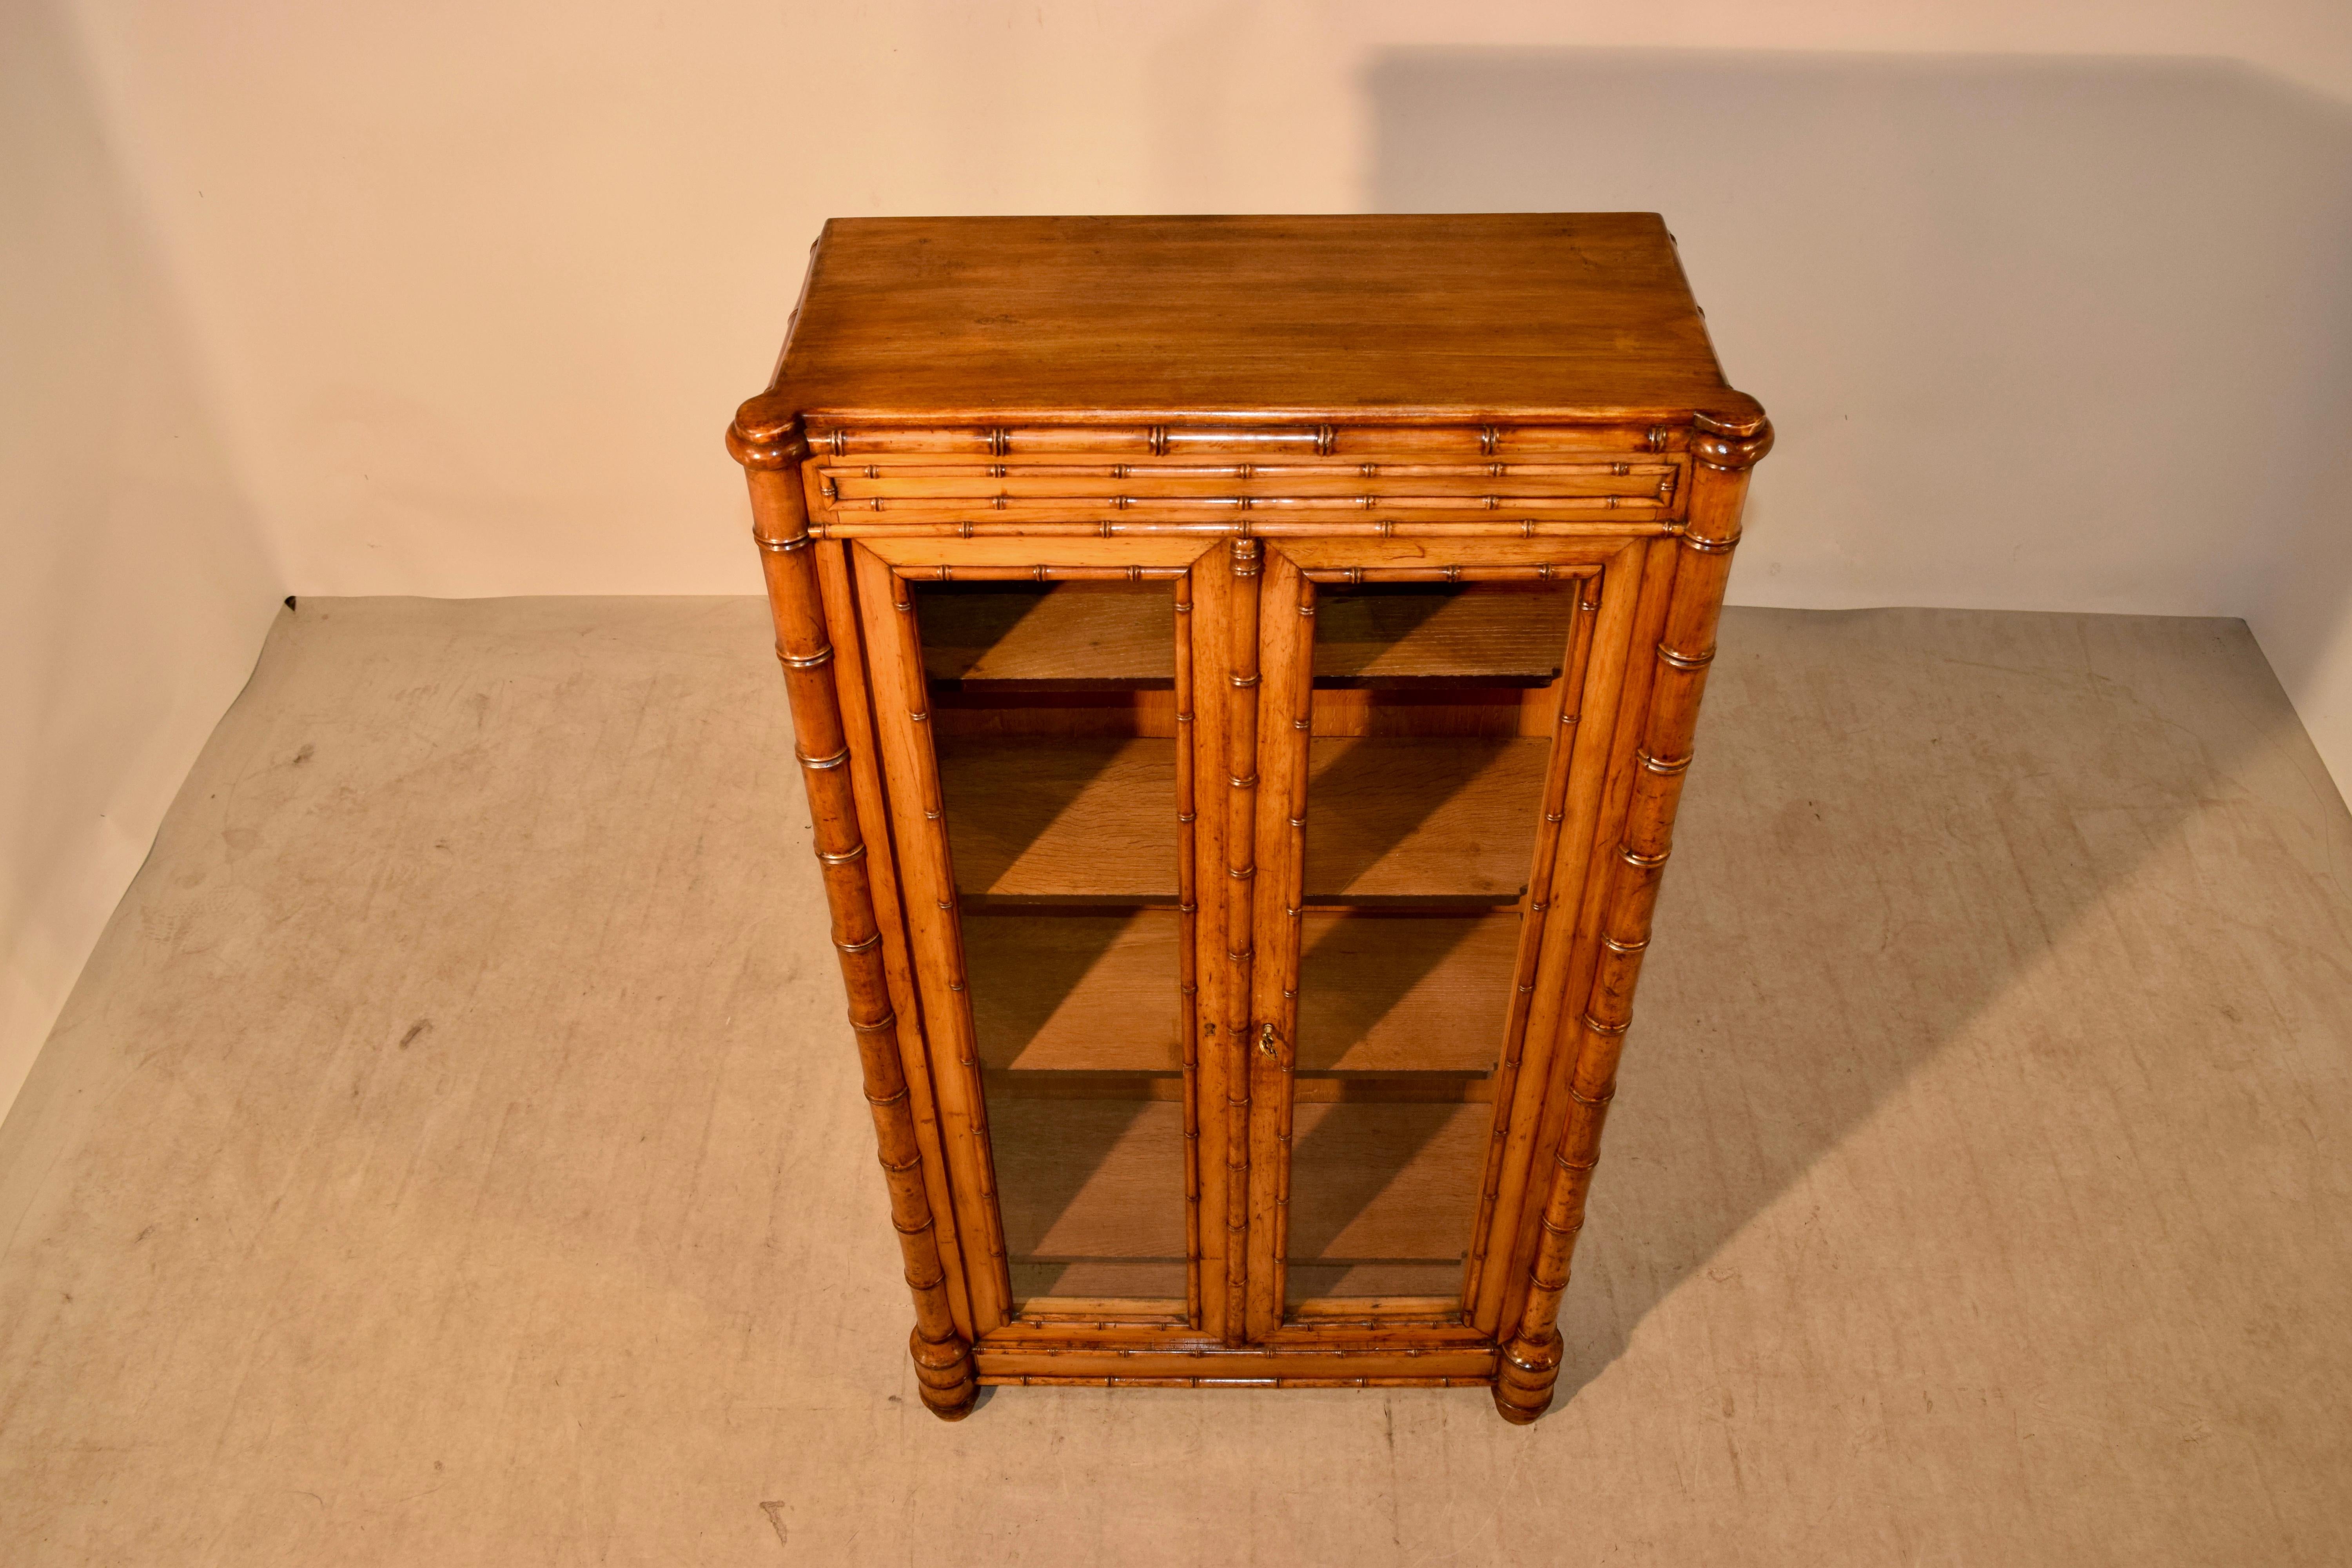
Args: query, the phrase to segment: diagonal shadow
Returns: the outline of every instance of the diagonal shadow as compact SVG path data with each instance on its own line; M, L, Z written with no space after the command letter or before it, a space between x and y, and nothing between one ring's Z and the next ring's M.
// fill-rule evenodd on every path
M1304 887L1307 898L1327 897L1352 888L1398 846L1428 823L1473 784L1515 741L1480 737L1421 740L1370 736L1316 739L1311 758ZM1528 802L1530 833L1537 802Z
M1358 912L1329 919L1301 956L1297 1065L1301 1073L1330 1069L1349 1048L1374 1034L1490 920L1508 920L1516 931L1515 915L1387 916ZM1477 1007L1462 1005L1463 996L1493 1001L1494 1047L1499 1052L1501 1019L1510 987L1511 950L1504 950L1499 973L1465 973L1441 996L1423 999L1412 1021L1427 1026L1479 1029L1488 1019ZM1443 1059L1453 1061L1462 1053L1446 1052Z
M982 1066L987 1068L1160 1068L1182 1061L1177 1022L1179 958L1174 915L1158 910L1120 913L974 911L963 915L961 929L970 998ZM1111 1060L1080 1058L1079 1050L1097 1042L1076 1039L1107 1026L1125 1035L1106 1054ZM1082 1016L1060 1016L1089 978L1098 994ZM1163 1003L1165 1017L1152 1014Z

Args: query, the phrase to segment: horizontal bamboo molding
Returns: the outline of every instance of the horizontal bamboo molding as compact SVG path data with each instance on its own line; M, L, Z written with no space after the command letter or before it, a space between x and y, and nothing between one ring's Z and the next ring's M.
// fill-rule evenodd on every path
M1370 533L1471 524L1534 538L1566 524L1571 531L1672 521L1682 514L1692 455L1687 427L1602 426L1386 427L1349 426L1298 429L1087 428L836 431L815 434L803 476L813 522L835 536L943 531L970 538L1003 529L1090 532L1104 537L1166 530L1269 537L1365 528Z
M1084 539L1230 538L1391 540L1619 539L1680 532L1682 521L1657 512L1628 509L1575 520L1513 516L1507 520L1381 519L1366 521L1345 515L1287 519L1245 512L1208 519L1166 520L1133 515L1071 521L1001 521L969 518L949 521L883 520L855 512L834 521L812 521L812 537L867 540Z
M1523 458L1549 453L1679 453L1690 449L1689 426L1665 424L1420 425L1367 422L1344 425L1232 424L968 426L853 425L812 413L804 422L810 447L820 461L845 458L973 456L996 458L1092 455L1150 458L1231 454L1276 458L1300 456L1435 461L1452 458Z
M1162 581L1184 578L1188 569L1181 566L1100 566L1058 565L1012 566L993 565L960 566L943 564L928 566L894 566L894 575L908 581L946 582L1032 581L1042 582L1087 581Z

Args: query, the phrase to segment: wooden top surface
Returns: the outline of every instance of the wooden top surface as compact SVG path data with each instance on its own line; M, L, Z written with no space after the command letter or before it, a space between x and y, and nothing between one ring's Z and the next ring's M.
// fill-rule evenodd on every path
M1661 217L1653 214L1467 216L834 219L819 239L795 325L761 414L892 422L961 417L1320 416L1328 419L1675 416L1702 410L1739 419L1761 410L1726 384Z

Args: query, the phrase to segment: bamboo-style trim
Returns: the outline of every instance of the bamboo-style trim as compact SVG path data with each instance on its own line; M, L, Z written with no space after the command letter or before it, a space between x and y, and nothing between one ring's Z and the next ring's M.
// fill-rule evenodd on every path
M932 566L894 566L895 575L910 581L964 582L1035 581L1042 583L1070 581L1129 581L1171 580L1183 576L1189 568L1181 566L1075 566L1071 565L998 566L961 566L942 564Z
M1196 868L1196 740L1192 626L1194 622L1192 574L1186 568L1173 587L1176 644L1174 685L1178 855L1179 958L1183 1076L1182 1117L1187 1273L1186 1322L1196 1331L1203 1327L1201 1222L1199 1025L1201 1013L1198 968L1198 895Z
M1467 540L1507 539L1608 539L1678 532L1684 524L1668 516L1642 517L1629 506L1604 521L1567 521L1517 515L1516 510L1502 519L1475 521L1394 518L1360 521L1337 517L1293 521L1255 516L1176 520L1141 518L1008 521L900 519L884 521L882 514L853 514L814 525L817 537L871 539L1071 539L1254 537L1263 539L1325 538Z
M1304 573L1309 581L1317 584L1454 583L1552 581L1588 575L1591 568L1540 563L1527 564L1485 564L1466 565L1448 564L1423 567L1334 567L1311 569Z
M1234 415L1211 423L1192 423L1146 411L1102 411L1076 420L1065 409L980 421L890 409L812 411L808 416L811 441L828 458L955 455L989 457L1123 454L1140 458L1218 450L1391 458L1414 454L1491 457L1560 453L1654 453L1682 450L1690 444L1686 417L1666 408L1599 421L1538 416L1460 424L1409 410L1349 409L1343 416ZM764 396L746 405L737 427L758 425L754 408L769 402Z
M1257 700L1259 645L1258 605L1263 550L1255 540L1237 539L1230 546L1232 583L1228 618L1225 766L1229 769L1224 836L1224 934L1227 965L1223 1047L1230 1061L1226 1079L1226 1263L1224 1325L1228 1342L1245 1334L1250 1143L1253 947Z
M1609 868L1596 966L1567 1078L1567 1117L1554 1151L1536 1247L1527 1268L1528 1293L1516 1330L1500 1361L1494 1391L1498 1411L1514 1423L1531 1422L1549 1405L1563 1351L1556 1320L1585 1208L1643 956L1705 684L1746 491L1748 468L1770 447L1770 428L1762 422L1742 439L1721 439L1722 451L1703 450L1692 489L1691 542L1677 563L1636 758L1671 760L1671 766L1636 765L1617 859Z
M1496 1205L1499 1200L1531 1003L1537 988L1538 966L1552 904L1559 841L1567 815L1566 799L1585 697L1585 679L1600 605L1598 574L1581 577L1569 589L1578 599L1562 668L1566 678L1561 682L1528 890L1521 902L1522 921L1502 1051L1494 1085L1496 1113L1481 1175L1478 1205L1465 1268L1463 1300L1466 1309L1477 1300Z
M803 778L865 1086L917 1320L909 1341L921 1399L934 1414L952 1421L970 1413L977 1394L971 1342L959 1329L934 1223L866 863L852 774L835 766L803 765ZM819 655L832 647L815 567L805 547L807 520L796 473L787 463L746 460L747 476L793 721L796 753L807 763L846 753L849 743L832 670ZM797 432L753 454L763 459L797 443Z

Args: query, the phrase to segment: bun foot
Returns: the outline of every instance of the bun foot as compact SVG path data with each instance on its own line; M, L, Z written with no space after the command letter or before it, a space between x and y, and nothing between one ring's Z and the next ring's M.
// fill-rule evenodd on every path
M920 1397L927 1409L944 1421L962 1420L975 1407L979 1388L970 1346L959 1336L939 1342L926 1342L918 1331L910 1335L910 1352L915 1364Z
M1514 1339L1503 1351L1493 1392L1497 1411L1507 1421L1521 1426L1532 1424L1546 1412L1551 1403L1562 1356L1562 1342L1556 1328L1538 1340L1523 1335Z

